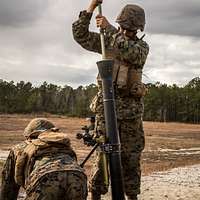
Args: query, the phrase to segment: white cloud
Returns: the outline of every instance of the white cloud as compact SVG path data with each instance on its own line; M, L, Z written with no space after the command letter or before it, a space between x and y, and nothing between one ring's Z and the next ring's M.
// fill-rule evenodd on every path
M40 83L46 81L54 83L71 85L75 87L81 84L89 84L94 81L97 73L96 61L101 59L101 56L91 52L88 52L75 43L72 36L71 27L72 22L78 18L79 10L87 8L88 1L84 1L78 0L74 1L58 0L47 0L43 1L39 0L15 0L14 5L12 0L0 1L0 78L4 79L17 81L21 80L30 81L34 83ZM150 78L144 78L144 80L154 82L159 81L169 83L185 84L191 79L199 75L200 53L200 43L198 38L200 31L200 13L198 12L200 5L198 0L190 0L192 1L180 0L175 1L169 0L164 2L156 0L135 0L134 3L137 3L145 7L147 19L147 25L146 30L148 32L145 38L151 46L150 54L144 72ZM111 0L109 1L104 1L103 11L111 22L113 22L123 5L134 2L132 0L122 1ZM91 24L92 30L96 30L94 24L94 17Z
M160 35L152 34L154 35L149 35L147 39L150 44L151 49L150 53L144 72L151 80L157 81L170 84L175 83L179 85L183 85L190 81L191 79L200 75L200 57L199 59L200 51L200 41L187 36L180 36L170 35L158 34ZM148 81L148 79L145 80Z

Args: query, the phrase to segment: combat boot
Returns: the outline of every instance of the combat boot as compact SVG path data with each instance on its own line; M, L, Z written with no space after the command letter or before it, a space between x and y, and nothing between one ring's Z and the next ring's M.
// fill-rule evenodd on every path
M137 195L133 195L131 196L127 196L128 198L128 200L138 200Z
M94 192L91 192L91 200L101 200L101 195Z

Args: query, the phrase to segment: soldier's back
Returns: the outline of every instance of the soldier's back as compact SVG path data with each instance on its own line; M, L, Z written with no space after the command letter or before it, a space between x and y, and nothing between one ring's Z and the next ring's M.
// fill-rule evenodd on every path
M82 168L77 164L77 160L76 155L70 145L70 140L66 136L66 134L58 132L50 132L48 131L40 134L38 138L27 142L28 143L21 154L18 155L16 160L15 175L16 181L21 184L25 188L26 192L26 200L46 200L44 199L53 200L65 199L70 200L70 199L77 200L85 200L87 196L87 178ZM23 178L24 175L24 180L19 178Z

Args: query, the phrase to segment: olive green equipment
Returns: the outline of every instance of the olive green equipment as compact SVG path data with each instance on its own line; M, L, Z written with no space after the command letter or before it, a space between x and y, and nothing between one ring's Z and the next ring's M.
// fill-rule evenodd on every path
M121 156L121 147L117 125L116 112L114 94L113 79L112 77L114 61L106 58L106 54L105 47L105 42L104 38L105 30L100 27L100 38L102 54L102 60L97 62L100 77L102 81L103 95L104 112L106 129L106 135L102 135L98 138L94 138L96 142L95 146L93 147L92 152L94 152L99 145L102 152L100 155L103 162L103 168L105 186L106 185L108 186L109 181L108 176L111 182L111 186L112 200L125 200L124 193L124 187L122 171ZM102 16L102 8L100 3L98 6L98 14ZM81 164L84 165L85 161Z
M104 30L100 29L100 37L102 52L102 60L97 62L98 69L100 77L102 81L103 94L104 114L105 118L106 136L106 143L107 144L103 145L104 150L103 151L107 152L108 157L109 175L111 182L111 186L112 200L123 200L125 199L124 194L124 187L122 171L121 154L121 146L119 137L119 133L117 127L117 123L115 103L114 93L113 80L113 76L112 78L113 71L114 61L106 58L105 47L104 34ZM101 3L98 6L98 11L101 16L102 14Z
M81 129L85 131L82 133L77 133L76 136L77 139L82 139L84 144L88 146L92 146L93 147L89 154L86 157L80 164L81 167L83 168L86 163L95 151L98 147L99 148L100 154L100 160L102 161L103 171L103 178L104 184L107 188L109 185L109 174L108 169L107 154L108 152L106 146L106 137L103 135L101 135L97 137L95 137L93 133L94 129L94 127L90 125L88 126L83 126ZM92 129L90 128L93 127Z
M105 30L100 27L100 38L102 54L102 60L97 62L100 77L102 81L103 95L104 112L106 129L106 135L101 135L98 137L96 137L88 131L81 135L81 134L77 135L77 139L83 139L84 143L88 145L88 141L86 142L84 141L89 139L90 140L89 144L93 144L93 148L86 158L80 165L84 168L84 165L96 149L100 146L100 160L103 161L103 174L105 187L109 185L109 178L111 182L111 186L112 200L125 200L124 193L124 187L122 171L121 156L121 147L117 125L116 112L114 94L113 79L112 75L113 73L113 69L114 61L110 59L107 59L106 55L105 46L105 42L104 38ZM98 14L102 15L102 8L100 3L98 6Z

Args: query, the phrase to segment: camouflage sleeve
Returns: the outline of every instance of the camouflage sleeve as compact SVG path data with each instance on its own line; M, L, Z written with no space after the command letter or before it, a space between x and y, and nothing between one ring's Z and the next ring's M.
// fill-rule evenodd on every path
M110 24L106 27L105 32L105 34L107 38L111 38L112 36L118 32L118 31L115 27Z
M119 57L124 61L131 64L135 65L139 65L140 66L145 64L147 56L149 52L149 45L145 42L142 40L135 41L129 40L124 39L117 44Z
M90 51L95 51L93 52L101 53L101 48L100 37L98 33L92 32L89 31L89 26L92 15L92 13L87 13L86 11L82 11L79 15L79 19L72 24L72 28L73 36L76 42L78 43L84 48Z
M3 168L2 175L1 193L1 199L6 200L17 200L18 193L20 188L20 186L15 183L14 176L15 160L14 156L14 152L11 150L5 164Z

